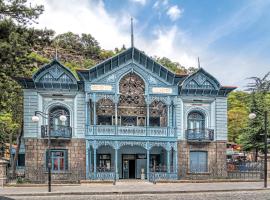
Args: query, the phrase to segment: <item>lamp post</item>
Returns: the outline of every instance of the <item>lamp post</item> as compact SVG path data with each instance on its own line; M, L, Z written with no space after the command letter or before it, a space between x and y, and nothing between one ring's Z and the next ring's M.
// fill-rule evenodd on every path
M51 192L51 166L52 168L51 159L51 151L50 153L51 146L51 142L50 131L48 129L48 125L45 125L45 135L49 136L48 137L48 169L48 192ZM38 114L39 115L44 118L47 119L50 117L59 117L55 115L56 116L52 115L52 116L46 113L39 111L35 111L34 117L33 115L32 117L32 121L34 122L38 122L39 120ZM63 114L59 116L60 121L65 122L67 119L67 117Z
M264 188L267 188L267 157L268 147L267 143L268 143L267 139L268 131L268 113L266 110L264 113L264 127L265 131L264 136ZM252 120L256 118L256 114L254 113L250 113L248 118Z

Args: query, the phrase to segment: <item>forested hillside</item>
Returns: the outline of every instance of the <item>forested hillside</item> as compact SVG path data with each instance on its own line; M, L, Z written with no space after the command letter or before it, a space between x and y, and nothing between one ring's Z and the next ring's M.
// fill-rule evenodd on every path
M1 93L0 98L0 141L2 144L7 142L18 143L23 133L22 126L23 122L22 95L22 90L18 84L14 81L13 77L31 77L34 72L44 64L56 57L62 63L73 71L84 68L90 68L100 62L126 49L126 47L121 45L113 50L106 50L101 47L96 39L89 33L79 35L71 32L58 35L52 30L45 29L41 30L31 28L31 24L37 22L44 9L43 5L30 7L27 0L0 0L0 89ZM270 106L270 100L269 95L265 98L258 94L254 95L246 92L237 91L230 94L228 101L228 114L229 140L243 144L246 149L261 148L261 140L258 135L262 132L263 126L261 118L258 118L256 124L252 124L248 119L248 115L252 110L256 109L261 113L265 107ZM176 73L181 74L186 74L195 70L196 68L185 69L182 65L167 58L153 57L159 62Z

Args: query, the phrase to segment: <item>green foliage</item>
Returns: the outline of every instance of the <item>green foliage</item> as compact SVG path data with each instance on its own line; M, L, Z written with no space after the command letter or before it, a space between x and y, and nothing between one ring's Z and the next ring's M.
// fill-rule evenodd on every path
M30 6L30 4L26 5L27 1L28 0L1 0L0 3L0 19L6 18L10 18L18 22L18 23L25 24L32 22L34 22L43 11L44 9L44 7L40 5L36 6Z
M8 142L9 140L9 135L13 133L18 129L19 125L19 124L13 121L13 117L11 113L0 113L0 139L1 143Z
M84 32L81 36L77 34L75 34L71 32L67 32L56 36L53 40L53 44L55 47L59 47L69 51L76 54L83 55L84 57L89 59L94 58L96 59L99 58L100 51L100 47L99 44L96 39L90 35L92 34L84 34Z
M247 128L247 123L249 111L249 109L248 105L250 96L249 93L244 92L240 91L235 91L237 92L232 92L228 97L228 140L231 142L237 142L240 136L241 135L245 133L245 129Z
M165 57L159 58L161 57L156 57L155 60L172 71L178 74L187 74L188 72L188 71L185 67L181 66L178 62L174 62L169 59Z

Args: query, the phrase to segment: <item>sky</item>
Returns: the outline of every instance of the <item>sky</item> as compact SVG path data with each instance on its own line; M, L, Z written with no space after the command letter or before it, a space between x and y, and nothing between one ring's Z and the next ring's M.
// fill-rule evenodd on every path
M198 67L198 58L199 56L201 66L207 71L219 80L222 85L229 86L236 86L240 89L244 89L248 82L248 77L257 76L261 77L270 71L270 0L150 0L32 0L31 5L40 4L44 5L45 10L34 26L38 28L43 28L52 29L58 34L70 31L78 34L85 33L89 33L97 39L103 49L112 50L123 45L130 48L130 18L133 17L134 21L134 46L150 56L167 57L174 61L178 62L185 67Z

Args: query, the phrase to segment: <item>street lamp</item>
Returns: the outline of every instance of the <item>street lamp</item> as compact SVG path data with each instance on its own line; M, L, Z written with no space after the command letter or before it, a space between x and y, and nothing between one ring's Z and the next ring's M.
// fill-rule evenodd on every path
M267 188L267 156L268 148L267 143L268 143L267 139L268 131L267 126L268 128L268 121L267 119L268 113L266 110L264 113L264 127L265 131L264 136L264 188ZM252 120L256 118L256 114L254 113L250 113L248 118Z
M48 135L48 166L48 192L51 192L51 166L51 155L50 151L51 145L50 131L48 131L48 125L45 125L45 135ZM44 118L47 119L50 117L59 117L56 115L50 115L46 113L39 111L35 111L34 117L33 115L32 117L32 121L37 123L39 120L38 114L39 115ZM65 122L67 119L67 117L63 114L59 116L60 121Z

